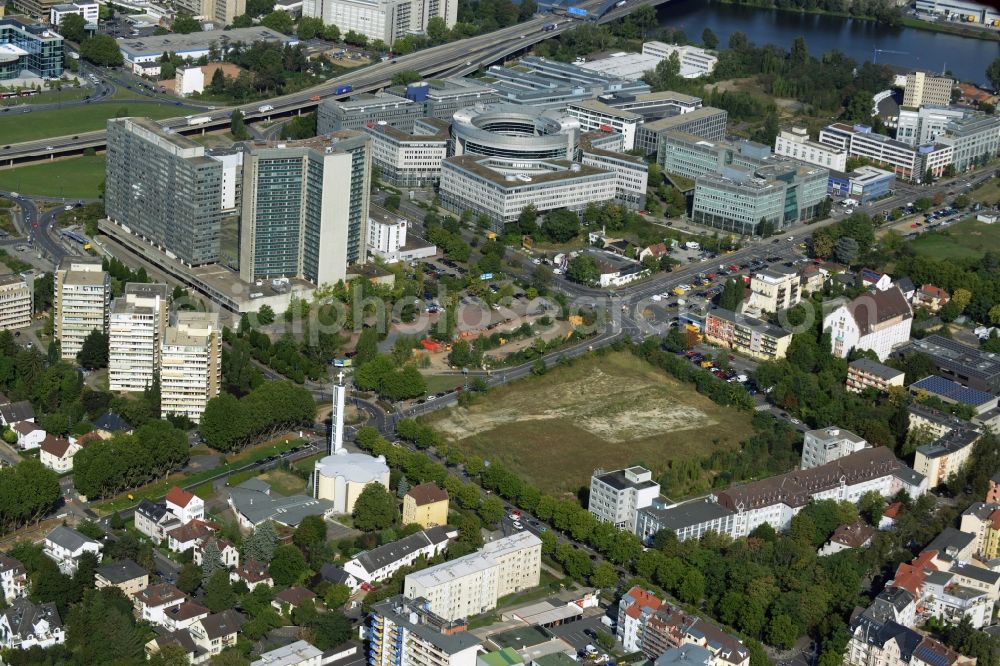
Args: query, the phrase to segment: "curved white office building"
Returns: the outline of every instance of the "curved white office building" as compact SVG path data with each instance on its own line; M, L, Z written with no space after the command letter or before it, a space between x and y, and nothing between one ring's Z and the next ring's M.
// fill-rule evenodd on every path
M313 494L315 498L331 500L334 504L334 512L344 514L351 513L357 498L366 486L372 483L380 483L388 489L390 473L384 456L375 457L362 453L349 453L342 449L337 453L324 457L315 463L313 478Z
M477 155L516 161L530 160L573 159L580 130L579 120L562 112L509 104L478 105L461 109L454 114L452 125L452 152L454 156Z

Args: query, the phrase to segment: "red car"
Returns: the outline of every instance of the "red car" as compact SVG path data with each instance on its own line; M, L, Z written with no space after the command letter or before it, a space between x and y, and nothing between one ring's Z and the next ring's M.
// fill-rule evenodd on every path
M733 272L738 272L740 269L738 265L734 264L728 266L728 269Z

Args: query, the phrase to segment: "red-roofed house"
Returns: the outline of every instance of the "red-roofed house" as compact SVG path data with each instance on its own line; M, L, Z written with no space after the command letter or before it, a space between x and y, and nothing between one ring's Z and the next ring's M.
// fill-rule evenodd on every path
M669 250L663 242L651 245L644 248L640 251L638 253L637 259L641 262L647 257L651 257L658 260L665 256L669 253Z
M938 551L923 551L909 563L901 563L898 567L894 578L887 586L899 587L906 590L916 599L921 599L924 580L928 574L938 570L933 561Z
M210 610L193 601L188 600L181 603L168 609L164 614L164 627L170 631L175 631L187 628L199 620L206 617L210 614Z
M73 457L82 448L75 440L46 435L41 444L39 459L42 465L58 473L63 473L71 471L73 467Z
M164 625L166 613L169 609L182 604L185 600L185 594L169 583L158 583L149 586L135 595L133 599L137 617L153 624Z
M884 509L878 526L880 530L890 531L894 528L896 520L902 511L903 510L903 506L902 502L895 502L890 504Z
M822 547L817 554L821 556L831 555L849 549L863 548L869 545L876 532L875 528L871 527L860 521L839 526L832 535L829 542Z
M168 492L165 497L165 503L168 510L176 516L180 520L182 524L195 520L204 520L204 504L203 500L192 493L174 485Z
M663 602L652 592L635 585L629 592L622 597L619 603L619 614L617 628L617 634L627 652L634 652L638 650L642 629L647 618L660 608Z
M944 290L931 284L924 284L913 294L913 307L922 307L932 312L938 312L950 299L950 294Z

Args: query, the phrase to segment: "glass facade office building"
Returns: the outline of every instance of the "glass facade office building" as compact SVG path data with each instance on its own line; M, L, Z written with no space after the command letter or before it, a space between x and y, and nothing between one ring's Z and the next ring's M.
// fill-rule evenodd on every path
M11 18L0 18L0 80L7 80L20 77L22 72L26 71L43 78L58 78L62 76L64 56L63 51L63 37L45 27L38 25L28 25Z

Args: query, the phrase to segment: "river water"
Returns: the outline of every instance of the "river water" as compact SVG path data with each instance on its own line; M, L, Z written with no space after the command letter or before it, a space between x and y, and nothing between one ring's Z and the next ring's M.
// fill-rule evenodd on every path
M982 40L909 28L892 28L872 22L838 17L757 8L700 0L673 0L658 7L659 25L683 29L689 40L698 43L705 27L710 27L720 39L720 46L726 46L730 33L742 31L757 45L772 44L788 48L798 36L805 37L810 53L817 57L835 48L859 62L871 60L904 68L921 69L934 72L949 70L960 80L986 84L985 69L1000 53L1000 42Z

